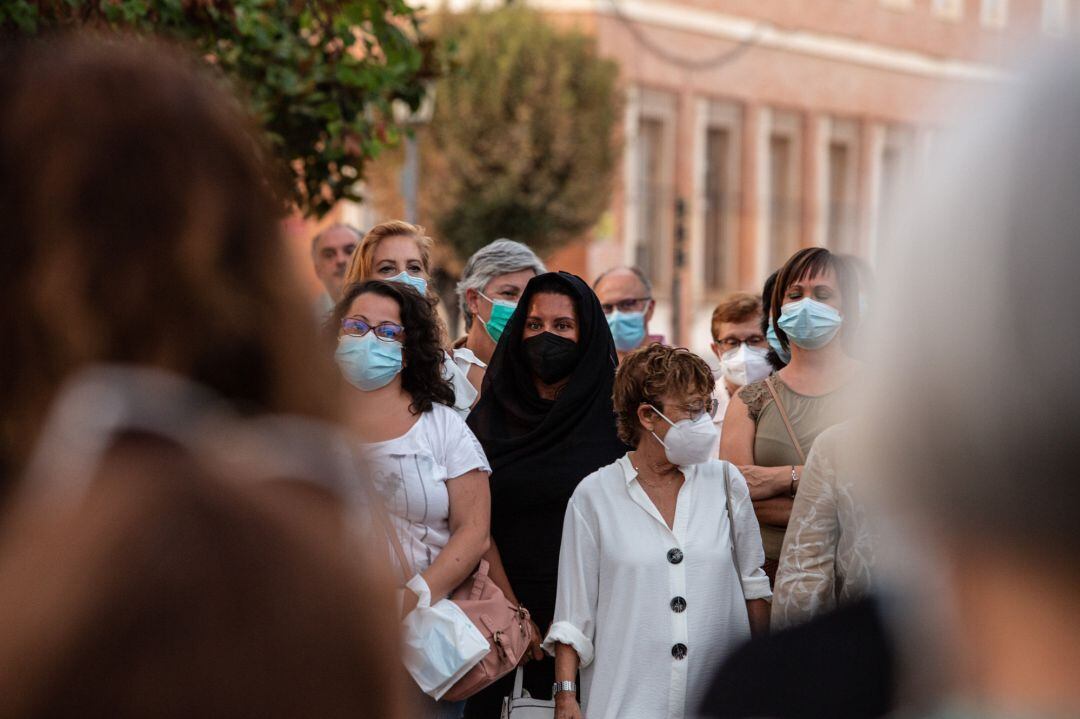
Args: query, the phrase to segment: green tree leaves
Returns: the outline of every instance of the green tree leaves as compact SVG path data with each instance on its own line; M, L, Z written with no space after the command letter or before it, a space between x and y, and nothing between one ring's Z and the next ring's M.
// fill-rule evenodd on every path
M556 30L534 11L518 5L492 11L439 16L439 38L445 47L453 47L453 69L437 83L435 110L424 147L423 192L439 237L449 242L462 259L500 236L525 242L543 254L589 230L609 205L614 168L620 152L613 132L623 110L615 63L598 58L593 40L579 33Z
M89 27L101 32L129 32L153 34L184 42L233 85L265 132L265 138L288 181L284 204L291 204L306 215L322 216L340 199L360 200L355 182L364 176L367 163L398 136L390 108L396 98L417 107L424 94L424 80L431 75L431 44L423 39L415 13L402 1L393 0L0 0L0 34L34 36L55 30Z

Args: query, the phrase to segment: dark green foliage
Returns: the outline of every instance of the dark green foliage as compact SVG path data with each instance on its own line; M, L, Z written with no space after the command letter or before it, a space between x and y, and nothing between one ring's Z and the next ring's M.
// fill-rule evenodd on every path
M620 152L614 131L623 109L617 85L617 65L597 57L594 40L579 33L558 30L533 11L518 5L492 11L439 16L438 35L444 47L453 47L453 68L437 84L435 108L424 149L423 192L439 238L451 244L461 259L500 236L527 243L543 254L591 229L609 204L613 173Z
M356 181L364 176L366 165L385 145L397 142L400 132L393 122L390 103L399 98L415 108L422 98L432 52L421 36L414 13L403 0L75 0L0 0L0 36L36 36L58 30L92 28L100 32L148 33L187 44L232 83L264 131L267 143L279 161L291 195L283 199L306 215L322 216L340 199L356 199Z

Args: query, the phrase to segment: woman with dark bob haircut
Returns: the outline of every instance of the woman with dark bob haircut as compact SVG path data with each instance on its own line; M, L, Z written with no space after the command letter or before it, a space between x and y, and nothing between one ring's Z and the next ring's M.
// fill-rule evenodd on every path
M768 378L745 386L732 397L725 414L719 457L738 466L747 482L761 529L768 575L773 582L789 518L808 453L821 431L848 418L848 403L862 364L849 353L859 322L859 280L847 259L821 247L799 249L778 271L772 287L764 301L771 345L786 365Z
M735 647L767 628L769 585L761 566L764 556L746 482L734 466L713 457L716 440L714 378L707 364L688 350L652 344L627 354L616 371L613 398L619 436L633 450L581 480L569 501L563 526L554 620L543 646L555 655L556 681L573 683L580 669L582 706L573 691L557 691L555 717L565 719L651 719L660 715L677 719L693 714L714 668Z
M401 612L403 617L417 606L419 592L426 588L433 604L446 597L472 573L489 546L490 497L488 481L490 470L483 450L464 420L453 410L454 390L441 371L443 358L439 327L432 304L411 286L400 282L369 280L348 286L334 311L332 323L337 329L336 359L346 380L356 389L346 396L347 413L365 444L366 467L389 512L392 529L397 533L409 566L402 568L411 576ZM458 717L464 703L436 702L421 695L418 687L415 693L424 706L419 716Z

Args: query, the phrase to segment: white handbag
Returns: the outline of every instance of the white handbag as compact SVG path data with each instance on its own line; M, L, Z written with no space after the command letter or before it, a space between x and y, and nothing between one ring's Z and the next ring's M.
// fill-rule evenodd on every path
M504 697L501 715L501 719L553 719L555 712L555 700L533 699L523 687L523 670L521 666L516 669L513 691L509 697Z

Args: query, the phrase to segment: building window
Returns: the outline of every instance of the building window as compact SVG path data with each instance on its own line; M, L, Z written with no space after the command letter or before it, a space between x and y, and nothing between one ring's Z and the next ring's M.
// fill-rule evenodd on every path
M670 188L665 176L664 139L665 129L663 120L642 117L639 121L637 155L638 193L637 204L638 208L637 233L635 240L635 263L648 277L657 278L661 270L665 212Z
M727 283L729 247L733 240L728 233L731 215L737 211L736 202L730 180L730 167L733 154L731 130L724 128L711 128L706 133L706 155L704 221L705 284L708 289L720 289Z
M910 10L913 4L912 0L879 0L881 5L884 7L895 10Z
M1067 33L1069 24L1069 5L1068 0L1043 0L1042 7L1042 29L1044 33L1054 36L1063 36Z
M963 17L964 11L964 0L932 0L931 9L934 16L945 19L954 20L959 20Z
M802 216L801 185L801 118L794 114L773 112L767 148L767 169L768 215L767 220L769 256L769 271L779 267L799 248Z
M983 26L991 28L1003 28L1007 25L1008 19L1008 4L1007 0L981 0L980 20Z
M860 141L860 131L858 121L829 117L823 123L827 128L823 158L823 185L821 189L823 204L823 241L828 247L840 252L854 252L857 244L857 227L858 161Z

